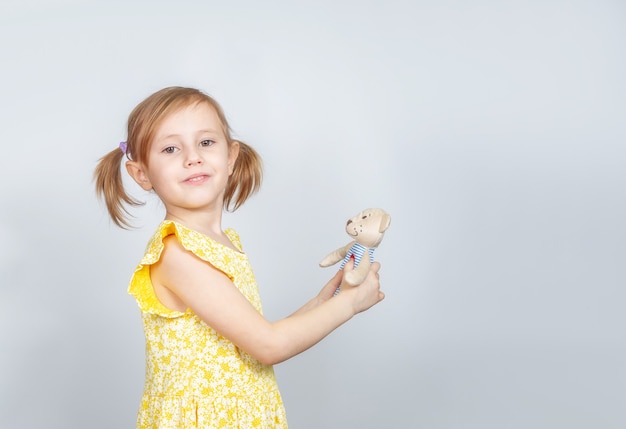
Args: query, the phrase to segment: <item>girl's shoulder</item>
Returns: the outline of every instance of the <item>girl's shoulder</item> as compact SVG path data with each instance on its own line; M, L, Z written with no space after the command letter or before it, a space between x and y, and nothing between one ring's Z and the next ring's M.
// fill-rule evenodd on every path
M243 251L240 238L237 232L231 228L226 229L224 232L236 249L236 250L222 244L202 233L187 227L177 222L170 220L165 220L160 224L148 243L144 257L140 263L150 265L156 263L160 258L165 245L165 238L171 236L175 236L177 241L187 250L193 253L200 258L215 265L215 263L239 253L243 255Z
M232 279L236 276L234 266L247 257L241 250L241 245L239 236L235 230L231 228L224 231L238 251L224 245L201 233L174 221L166 220L161 223L148 242L143 258L137 267L130 281L128 292L136 297L141 309L146 312L158 314L167 317L176 317L184 314L166 308L159 303L153 290L150 278L150 266L156 264L161 258L168 241L174 239L185 249L194 254L200 259L209 263Z

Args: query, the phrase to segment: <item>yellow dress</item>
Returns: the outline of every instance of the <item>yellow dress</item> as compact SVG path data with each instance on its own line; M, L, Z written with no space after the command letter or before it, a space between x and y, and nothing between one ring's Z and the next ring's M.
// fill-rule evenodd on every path
M150 278L150 266L159 260L163 247L163 237L175 234L182 246L227 275L258 311L262 313L258 287L246 254L227 247L198 232L171 221L163 221L149 242L144 256L133 275L128 292L135 297L142 312L146 344L146 372L145 385L137 421L137 428L145 429L220 428L287 428L285 411L272 367L262 364L216 332L191 311L181 312L168 309L156 297ZM241 250L240 238L234 230L228 228L225 232L235 247Z

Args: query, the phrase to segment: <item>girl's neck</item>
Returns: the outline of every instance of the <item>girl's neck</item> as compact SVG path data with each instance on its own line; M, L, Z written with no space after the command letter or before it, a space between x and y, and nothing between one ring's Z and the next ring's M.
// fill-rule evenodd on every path
M186 210L166 209L166 213L165 220L169 220L174 221L188 228L201 233L215 241L238 252L241 252L231 241L229 237L223 232L221 223L223 211L223 205L212 209L190 211Z
M184 215L168 212L166 213L165 220L171 220L181 224L188 228L199 232L219 241L224 236L221 223L222 217L222 211L218 213L209 213L203 212L190 214L186 212Z

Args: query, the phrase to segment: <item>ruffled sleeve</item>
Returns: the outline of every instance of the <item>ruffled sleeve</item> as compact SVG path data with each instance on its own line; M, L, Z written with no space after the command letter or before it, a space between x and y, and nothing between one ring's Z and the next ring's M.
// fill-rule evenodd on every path
M166 308L158 299L154 291L150 276L150 266L159 261L164 247L164 239L170 235L174 235L183 247L225 274L233 281L235 275L232 271L232 260L244 254L229 248L196 231L187 228L173 221L163 221L147 245L146 253L134 272L129 285L128 293L135 297L142 312L169 318L180 317L186 313ZM241 245L238 234L233 229L227 229L225 233L237 249L241 250Z

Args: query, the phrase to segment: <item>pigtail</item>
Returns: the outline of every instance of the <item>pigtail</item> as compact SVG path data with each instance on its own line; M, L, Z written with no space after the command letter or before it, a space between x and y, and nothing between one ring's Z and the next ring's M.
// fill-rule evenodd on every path
M130 214L125 204L131 206L139 206L143 204L130 196L126 191L123 185L121 170L121 162L125 152L119 149L115 149L104 156L100 159L95 170L94 175L96 191L97 196L103 199L106 205L109 214L114 223L121 228L128 229L132 227L128 219Z
M235 211L252 195L257 192L260 188L262 180L262 160L259 154L250 146L238 140L239 146L239 153L225 191L224 202L225 208L229 211Z

